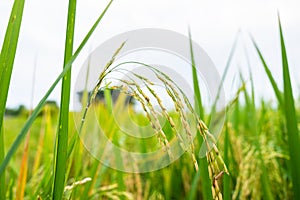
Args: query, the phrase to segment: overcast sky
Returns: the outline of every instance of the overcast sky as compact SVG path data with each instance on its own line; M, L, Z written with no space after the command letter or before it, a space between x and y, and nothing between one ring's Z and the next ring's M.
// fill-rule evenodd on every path
M250 57L251 69L254 76L255 85L258 95L265 96L273 95L270 85L247 35L249 33L253 34L278 82L282 82L278 26L277 21L277 9L280 13L284 33L294 87L299 89L300 65L299 55L300 51L300 0L270 1L255 0L247 1L231 1L227 0L221 1L177 0L115 0L86 46L74 64L73 71L73 81L77 76L80 67L90 52L103 42L111 37L123 32L141 28L161 28L175 31L187 35L187 27L191 27L193 39L207 52L217 67L218 71L222 73L237 31L241 29L243 33L239 40L238 52L234 58L225 87L227 98L233 94L231 88L233 79L238 73L240 68L247 80L248 77L242 45L244 42ZM40 100L62 69L64 50L64 43L67 15L68 0L60 0L43 1L38 0L26 0L18 47L9 92L7 106L14 107L20 104L30 105L35 61L36 59L36 80L34 90L34 105ZM75 36L75 50L92 25L109 1L84 0L78 0L77 5ZM2 0L0 4L0 45L2 45L7 24L13 2L12 0ZM51 99L59 100L60 92L58 87L51 96Z

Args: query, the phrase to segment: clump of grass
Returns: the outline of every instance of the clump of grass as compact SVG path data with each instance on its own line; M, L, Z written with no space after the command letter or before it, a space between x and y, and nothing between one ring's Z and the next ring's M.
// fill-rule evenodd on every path
M143 63L131 62L122 63L114 67L111 67L118 54L126 43L122 43L120 47L116 51L101 73L99 77L98 81L96 85L92 91L92 95L87 104L85 109L83 113L82 122L78 131L81 132L86 116L88 109L92 103L96 96L96 95L100 88L119 89L120 91L129 95L136 99L141 105L148 119L151 124L153 129L157 134L159 143L165 148L171 159L172 157L172 153L170 150L170 145L165 133L162 128L158 119L158 114L161 114L165 116L173 129L175 130L178 136L178 131L176 131L174 122L167 112L167 111L160 98L150 86L154 84L146 78L140 75L133 73L131 74L143 82L147 89L152 95L156 100L160 106L162 113L158 113L155 109L151 101L149 96L144 92L137 80L130 78L130 80L122 79L118 79L122 85L111 86L111 83L101 88L101 84L104 82L106 77L110 74L114 72L121 72L118 68L124 64L141 64L147 66ZM186 128L189 135L190 140L188 144L193 145L189 126L181 102L178 92L173 88L172 88L175 95L172 94L171 97L176 106L176 111L180 112L181 120ZM166 84L171 85L163 78L155 71L153 67L148 66L156 76ZM198 167L197 162L195 164L196 170ZM182 139L179 135L180 142ZM129 73L131 72L127 71Z
M278 102L281 111L285 118L285 121L280 123L285 123L286 130L287 134L289 151L290 159L290 163L293 186L294 192L294 198L298 199L300 198L300 194L299 190L300 186L300 146L299 131L298 129L296 112L292 87L290 77L289 67L286 49L285 46L284 38L280 20L278 15L278 23L280 35L281 53L282 62L283 80L283 84L284 88L283 92L280 91L274 78L269 68L266 63L264 58L253 38L252 39L253 43L260 58L267 75L272 86Z
M28 131L38 116L41 110L46 103L47 99L61 79L66 75L71 68L72 64L79 54L103 17L111 4L112 0L108 4L104 10L95 22L72 56L65 62L64 66L64 70L58 75L56 79L40 101L20 131L17 135L8 152L4 158L4 145L1 145L3 143L3 138L4 137L0 137L0 158L1 163L0 168L0 179L1 185L5 185L4 178L4 172L9 162L15 154L18 148L25 137L27 135ZM24 0L15 1L12 13L10 23L7 30L7 36L3 45L1 54L0 63L4 68L9 74L4 75L1 70L1 83L3 76L5 80L5 84L1 84L1 87L5 87L3 91L0 96L1 99L0 104L0 115L1 113L0 126L1 136L3 135L3 130L2 125L4 113L11 73L18 39L24 5ZM0 195L5 195L4 187L0 187Z
M92 198L133 199L136 193L136 199L161 198L173 198L172 193L176 192L176 198L180 199L188 195L188 199L195 199L197 195L203 194L204 199L222 199L221 188L218 183L224 174L227 178L224 182L225 199L273 198L286 199L294 198L299 199L300 162L299 149L299 135L295 105L290 78L287 56L282 30L279 22L284 89L280 90L257 45L254 43L263 66L275 93L279 109L275 109L263 100L261 106L254 104L254 90L251 72L252 97L244 90L245 105L241 104L237 96L228 107L236 101L234 115L229 115L224 144L224 157L229 164L230 177L226 175L228 171L217 147L215 138L206 126L209 122L204 120L205 113L201 100L201 95L193 55L193 49L191 44L191 59L196 103L192 106L182 89L168 76L151 65L135 62L126 62L113 67L115 61L124 44L117 50L108 64L100 75L92 96L88 101L85 112L89 109L98 91L104 89L116 89L135 98L142 106L148 120L157 134L158 143L168 154L172 158L170 135L177 138L182 149L188 152L188 157L184 157L172 166L164 169L154 174L128 174L112 171L91 158L84 157L84 149L81 143L76 143L78 136L75 130L70 145L66 148L69 133L73 134L71 130L64 130L59 140L64 144L58 146L58 158L53 152L53 134L55 125L48 107L44 113L44 122L40 126L41 134L33 130L29 141L38 146L34 157L31 152L28 146L29 137L28 130L37 118L48 97L60 80L69 77L71 65L102 18L112 1L108 5L73 55L71 46L67 48L63 71L48 90L19 133L12 134L12 128L16 126L14 119L6 119L7 127L3 126L3 118L12 69L14 61L24 5L24 0L15 0L2 48L0 58L0 160L0 199L22 199L23 197L31 199L49 199L52 195L54 199L68 198L81 199ZM167 110L166 105L154 88L155 84L145 77L120 67L126 65L140 65L148 69L160 82L171 101L177 115L175 116ZM69 125L65 117L69 115L67 95L63 94L64 102L61 107L61 111L66 116L61 118L59 123L65 127ZM23 169L18 171L16 167L22 152L16 151L27 134L22 165ZM12 135L17 136L7 154L4 154L4 146L10 143L10 139L4 140L4 134L8 139ZM203 142L207 156L202 159L195 156ZM235 43L227 63L221 82L224 81L235 47ZM164 116L170 128L166 130L159 122L159 116ZM134 176L136 188L129 189L126 185L135 185L125 179L129 176ZM26 159L31 161L33 157L33 169L28 168L28 177L23 173L27 171ZM114 73L124 73L126 79L111 78ZM113 122L109 121L107 129L116 132ZM9 182L5 183L4 171L8 171ZM109 81L107 85L106 80L117 81L122 84L114 85ZM216 97L210 116L215 114ZM13 157L17 157L13 163L7 168L8 163ZM194 176L190 172L193 167L198 171ZM53 163L59 166L53 174ZM165 184L156 185L163 177ZM68 82L63 88L69 93ZM194 144L194 137L196 133L198 144ZM54 192L52 192L54 175L55 174ZM201 178L201 190L198 182ZM244 89L244 84L237 93ZM155 101L158 105L158 109L154 106ZM259 112L262 116L256 119ZM84 113L82 124L86 118ZM108 97L107 103L112 101ZM67 32L72 35L72 30ZM68 163L67 173L65 168ZM192 116L193 122L189 121ZM146 189L142 191L144 185Z

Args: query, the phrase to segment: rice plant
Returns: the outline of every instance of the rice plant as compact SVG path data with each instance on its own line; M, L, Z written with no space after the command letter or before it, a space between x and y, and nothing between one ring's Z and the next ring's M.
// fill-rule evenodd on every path
M74 112L69 110L71 68L73 63L104 16L112 2L107 5L76 50L73 52L73 42L76 11L76 1L70 0L69 3L63 69L31 114L25 109L16 117L5 117L7 97L18 41L25 0L15 0L13 5L0 56L0 199L179 199L299 199L300 178L299 119L298 101L293 92L283 31L279 20L279 27L282 64L283 89L281 89L259 46L251 35L256 52L276 97L276 106L263 99L259 103L255 101L256 89L253 82L252 66L248 63L251 91L248 88L247 78L241 73L236 94L223 110L216 110L217 98L213 100L211 111L203 105L203 98L195 65L191 34L189 31L190 60L195 98L192 103L183 89L168 75L155 66L137 61L117 62L126 42L122 43L105 66L98 66L103 68L90 96L85 91L83 109L80 113L80 127L76 130ZM89 155L80 137L94 131L93 119L89 114L94 109L96 117L105 132L116 145L129 144L132 149L144 152L162 148L172 164L157 171L144 173L126 173L112 169ZM121 135L121 130L112 118L112 113L118 111L120 119L127 123L127 117L120 111L124 110L122 95L130 96L142 107L141 112L131 112L133 120L141 124L150 124L148 132L155 132L155 137L142 140L138 143ZM206 124L210 124L211 115L227 112L226 121L220 138L216 141ZM61 103L59 108L47 103L48 97L62 79ZM103 157L111 154L115 157L118 166L126 167L126 160L116 151L110 153L104 144L98 149ZM237 36L232 47L221 82L225 80L239 41ZM136 66L146 69L157 81L151 80L146 76L134 72L127 66ZM172 149L173 139L177 140L183 154L179 159L175 158L175 153ZM167 103L156 89L157 85L161 85L173 108L168 108ZM99 104L95 101L98 91L104 91L105 102ZM115 105L109 90L118 90L120 95ZM206 152L204 159L197 157L203 142ZM138 171L138 164L130 163ZM163 117L166 123L160 123Z
M15 1L12 9L4 40L1 51L0 58L0 80L1 84L0 88L1 92L0 99L0 163L5 159L4 138L5 133L3 127L4 113L6 105L8 92L10 83L11 75L13 67L16 52L21 24L22 20L24 5L25 1L19 0L20 1ZM4 173L0 173L0 198L4 200L6 192L5 175Z

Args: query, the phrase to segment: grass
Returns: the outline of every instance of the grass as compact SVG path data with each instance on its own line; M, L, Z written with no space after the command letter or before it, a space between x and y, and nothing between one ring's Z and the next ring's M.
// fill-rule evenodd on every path
M71 71L73 63L111 5L111 0L89 31L75 52L73 54L73 43L76 8L76 1L70 0L69 4L63 70L27 119L28 112L15 117L4 116L6 102L23 13L24 1L16 0L12 10L0 56L1 93L0 98L0 132L0 199L151 199L286 199L300 199L300 152L300 144L298 126L299 116L291 84L288 60L280 20L279 24L283 79L283 91L280 90L272 72L255 41L252 36L253 44L277 99L277 108L262 99L260 103L255 102L255 91L249 59L248 61L251 91L245 87L244 76L240 76L241 85L232 101L227 106L227 115L225 125L220 138L217 142L203 120L208 119L213 115L223 111L216 111L215 107L218 97L213 102L212 110L204 109L194 58L191 34L189 30L192 77L195 97L195 105L191 105L184 92L168 75L145 63L130 61L113 65L126 43L122 43L100 74L91 97L85 101L86 109L79 113L82 122L78 131L75 126L74 117L79 114L69 111ZM129 149L144 152L165 148L170 160L175 161L170 165L155 172L139 173L125 173L107 167L91 156L87 156L88 152L79 138L89 134L96 140L97 132L93 123L96 117L106 134L116 146L126 145ZM157 135L139 141L133 138L127 137L113 120L112 111L118 112L120 120L126 125L128 118L122 110L127 109L120 97L114 105L110 93L110 89L119 89L122 93L133 96L144 112L131 111L134 122L152 126L147 130L134 130L144 135L154 131ZM159 80L173 107L168 110L165 103L155 89L155 84L142 75L126 70L126 65L138 65L145 68ZM115 156L117 166L124 169L128 166L118 151L110 152L105 143L97 149L103 159ZM59 110L45 102L60 80L62 80L61 103ZM178 140L184 153L180 159L174 159L171 145L174 139ZM221 81L224 82L238 42L237 36L234 43ZM105 90L105 103L94 104L95 96L99 90ZM202 142L206 147L206 158L199 158L198 155ZM126 74L126 79L118 79L116 74ZM19 148L26 136L24 149ZM166 124L160 123L161 118L165 118ZM113 85L114 81L119 81L119 85ZM96 112L91 116L91 108ZM9 146L8 153L3 151ZM29 129L31 134L29 139Z
M228 123L226 120L225 124L224 147L224 161L227 166L228 168L229 166L229 153L230 137L229 132ZM230 179L229 175L225 174L224 176L223 183L223 190L224 200L228 200L231 199L230 188Z
M127 192L134 196L137 195L137 189L129 187L137 181L128 173L123 173L126 189L123 190L117 187L111 190L107 190L103 192L97 190L102 186L110 186L118 183L118 177L116 171L102 165L92 157L88 156L81 144L79 144L79 149L74 156L69 157L68 167L70 167L70 171L66 177L67 181L66 185L72 185L74 177L78 177L77 182L89 177L93 180L81 185L77 185L72 191L72 199L80 199L82 193L86 196L97 198L97 194L105 197L105 193L110 193L107 195L117 196L122 194L122 192ZM267 169L273 173L267 173L272 182L271 189L272 193L278 197L289 199L291 198L292 190L291 185L286 181L288 166L284 167L284 163L288 162L286 145L282 145L274 140L275 135L281 134L278 121L280 116L279 112L266 103L264 111L257 110L258 113L264 113L264 122L262 126L262 133L259 139L263 148L262 154L266 164ZM148 185L148 197L156 198L160 197L166 199L171 198L180 199L188 196L192 188L194 175L194 167L191 161L189 154L185 154L180 159L173 163L170 167L151 173L141 174L142 187L145 188L142 193L143 199L147 199L146 185ZM228 124L229 145L228 150L229 167L230 174L229 178L230 198L235 191L240 191L240 197L249 195L247 188L243 189L236 188L236 184L238 177L244 177L241 182L246 185L250 185L254 188L262 189L259 185L261 181L256 182L255 179L260 176L256 167L257 157L251 156L246 157L248 149L242 150L244 148L250 148L252 144L252 139L248 130L243 130L243 126L241 122L239 125L239 132L235 132L232 125L233 120L229 119ZM51 164L53 157L53 145L50 143L43 148L39 167L35 173L29 167L29 173L25 193L26 197L33 198L39 195L44 199L48 195L42 193L47 190L47 179L48 177L46 167L50 163L50 169L52 169ZM57 123L58 116L56 112L51 114L48 106L47 111L38 117L31 130L32 134L31 143L42 145L39 141L40 130L47 129L48 138L53 138ZM13 135L19 133L14 124L24 124L27 117L19 117L7 119L5 129L11 136L7 138L7 144L13 141ZM29 163L34 163L38 151L32 144L29 150ZM13 180L12 168L18 169L19 163L18 159L14 159L8 167L9 177ZM197 183L195 189L195 195L193 199L200 198L202 194L202 186ZM244 107L240 105L240 116L245 116L247 112L245 111ZM22 149L19 149L15 155L16 158L22 157ZM144 148L155 144L157 140L153 140L151 144L149 140ZM221 153L223 151L222 134L219 145ZM258 197L262 197L262 193L253 193ZM105 106L98 111L104 114ZM70 138L75 134L71 129ZM45 143L49 143L50 139L44 139ZM160 180L164 180L164 185L163 187ZM47 126L43 121L47 118ZM90 123L89 117L86 123ZM99 116L99 120L104 118ZM177 121L175 116L173 121ZM245 167L250 164L250 168ZM170 192L167 188L172 188ZM273 148L274 144L277 149Z
M300 198L300 193L298 189L300 186L299 178L300 178L300 146L299 134L296 114L293 93L290 78L289 68L284 40L280 19L278 18L279 27L280 33L281 53L282 57L282 66L284 86L283 96L279 89L276 82L271 73L257 45L253 38L253 42L267 74L276 96L278 101L278 103L284 114L285 120L285 125L287 130L289 149L290 161L291 173L293 182L294 194L295 199Z
M4 161L5 156L4 141L4 136L5 132L3 131L3 127L4 113L6 106L7 98L10 82L11 75L13 67L17 46L22 19L25 0L18 0L14 2L9 21L7 27L5 36L1 51L0 58L0 83L1 81L0 89L1 93L0 98L0 162ZM0 172L0 198L4 200L6 192L5 174Z
M284 40L283 35L281 24L279 18L280 40L281 44L282 60L283 77L284 85L284 102L286 125L288 137L289 150L290 158L290 164L292 175L293 184L294 192L294 198L300 198L300 192L298 188L300 188L300 144L298 127L296 114L293 94L290 77L289 68Z
M62 199L63 191L65 184L65 178L67 163L68 137L69 115L69 110L71 87L71 68L62 79L61 101L59 119L57 138L56 163L55 161L56 165L54 172L55 172L53 188L53 199ZM68 16L66 34L64 66L66 66L67 62L71 58L73 51L74 29L75 25L76 5L76 0L69 0Z
M200 165L200 167L199 171L195 174L193 182L193 186L191 190L189 195L189 199L194 199L195 193L196 193L197 183L200 178L203 189L203 199L212 199L212 193L211 188L212 186L211 181L209 177L208 170L208 164L206 158L198 158L198 161ZM204 108L203 108L201 95L199 87L198 77L198 73L196 69L193 50L192 41L190 30L189 31L189 36L191 60L192 69L193 81L193 86L195 97L195 108L198 116L203 119L204 117ZM200 134L199 130L197 133L197 140L200 147L203 143L203 139ZM196 151L198 152L200 151L199 147Z
M279 102L279 106L283 108L283 102L282 91L281 93L274 78L272 74L272 73L267 65L265 60L262 54L253 38L252 39L253 43L260 58L263 65L265 71L268 77L274 91L278 102Z

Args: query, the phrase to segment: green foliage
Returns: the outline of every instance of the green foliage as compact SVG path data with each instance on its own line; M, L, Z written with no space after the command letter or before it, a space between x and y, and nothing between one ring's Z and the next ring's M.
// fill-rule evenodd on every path
M294 191L294 196L296 199L300 198L300 194L299 190L300 186L300 144L296 112L290 77L289 68L284 40L281 24L279 18L280 41L281 45L282 65L284 88L283 95L280 91L275 80L272 75L270 70L265 61L256 43L252 40L268 77L272 86L278 101L279 106L285 118L285 123L288 138L288 142L290 161L290 165ZM267 194L271 194L271 191L268 190ZM264 170L266 174L266 169L263 168L263 172ZM259 159L263 162L263 158ZM266 181L263 180L264 185ZM280 123L284 124L284 122Z
M190 192L189 197L190 199L194 198L196 191L197 187L197 183L200 178L201 182L203 196L203 199L212 199L212 194L211 187L212 187L210 178L209 177L208 169L208 165L206 157L202 158L198 158L198 161L200 166L199 170L195 175L193 181L193 186ZM198 75L195 64L194 55L190 30L189 31L189 35L191 60L192 70L194 91L195 105L196 111L200 118L204 119L204 109L201 96L198 79ZM201 136L199 131L197 131L197 135L196 135L199 146L203 145L203 139ZM201 148L197 148L196 150L197 154Z
M281 24L279 18L280 40L281 44L282 62L283 75L284 87L284 109L285 113L286 125L288 137L291 171L293 183L294 195L295 200L300 198L300 189L299 191L300 185L300 144L298 127L293 94L290 77L289 67L288 63L286 50L283 35Z
M62 199L63 191L65 184L65 178L67 163L68 138L69 116L70 93L71 81L71 68L62 79L61 102L60 108L58 129L57 136L56 164L54 172L55 172L53 190L53 199L58 200ZM68 16L66 34L64 62L65 67L67 63L70 58L71 58L73 51L74 29L75 25L76 5L76 0L69 0Z
M13 5L9 21L7 27L5 36L1 51L0 58L0 89L1 93L0 96L0 163L4 160L5 155L4 144L4 136L3 125L4 115L10 82L17 46L22 19L25 0L16 0ZM5 199L6 191L5 174L0 171L0 199Z
M262 54L253 38L252 37L252 41L260 58L262 63L267 76L268 76L270 82L275 93L277 99L279 103L279 106L283 108L283 99L281 91L280 91L274 78L271 71L270 70Z
M224 155L224 160L229 170L229 175L222 171L219 175L209 173L220 161L204 158L198 158L199 170L195 172L195 163L191 156L194 150L190 150L169 166L158 171L141 174L135 174L125 173L108 168L88 154L80 141L74 122L73 113L69 111L71 69L73 63L110 6L112 1L106 7L73 55L73 44L76 1L70 0L66 36L64 67L62 71L46 93L28 119L23 115L7 117L3 123L5 107L23 13L24 1L16 0L12 10L0 56L0 76L1 80L0 91L0 194L0 199L15 199L15 193L23 151L19 147L30 128L31 133L28 160L28 177L26 181L25 194L26 199L161 199L210 199L219 197L218 189L222 192L225 200L232 199L300 199L300 144L296 109L290 77L287 55L280 20L279 22L284 88L282 93L279 88L257 44L252 40L277 99L278 107L274 108L271 104L262 100L260 104L256 104L254 96L255 90L250 67L251 93L244 87L245 81L241 74L242 89L238 91L237 96L227 108L233 108L233 113L229 109L224 130L218 142L221 151L217 154ZM137 143L135 139L123 136L122 131L113 120L112 111L121 110L118 117L126 124L126 116L122 114L125 106L119 102L113 103L109 91L105 90L105 96L106 106L100 103L91 106L95 111L96 117L104 131L114 144L119 146L123 143L128 144L130 148L140 152L145 152L157 148L157 138L144 139ZM196 112L198 117L210 119L211 115L218 114L214 108L218 97L214 101L211 113L205 113L195 64L191 35L189 31L191 60ZM46 104L49 96L61 79L62 81L61 103L59 114L57 108ZM124 161L119 152L107 152L105 145L98 148L102 156L111 154L116 158L118 167L125 168ZM151 69L162 81L177 103L175 96L179 94L171 90L171 81L150 66L142 65ZM132 120L139 124L147 125L152 121L143 114L132 110ZM158 129L162 130L166 141L173 138L174 132L171 121ZM175 109L162 114L169 119L173 119L176 125L182 123L182 118ZM221 82L224 82L235 51L237 40L236 36ZM203 132L198 130L195 151L197 154L204 140L202 136ZM83 125L93 131L93 125L91 116L87 116ZM159 96L146 83L149 92L159 101ZM104 72L94 90L97 92L104 77ZM116 55L124 45L123 43L110 62L111 65ZM79 134L87 134L86 129L80 129ZM139 85L129 84L130 87L140 89ZM4 149L10 145L10 149L5 156ZM4 170L9 172L4 178ZM58 126L57 137L54 133ZM142 64L135 62L127 62L133 64ZM222 187L216 188L219 182ZM148 101L148 109L152 108ZM23 127L20 132L19 127Z
M75 52L64 67L64 69L59 75L43 97L38 104L25 124L12 145L0 166L0 174L2 174L8 163L13 156L19 146L26 135L29 129L33 123L40 112L42 108L45 104L47 99L54 89L58 83L63 77L71 68L72 64L79 54L94 31L106 12L110 5L111 5L112 1L110 1L110 2L96 21Z
M230 138L228 125L228 121L226 121L225 124L224 147L224 161L227 166L228 168L230 163L229 156L229 152ZM224 200L229 200L231 199L230 188L230 176L226 174L224 176L223 182L223 186Z

